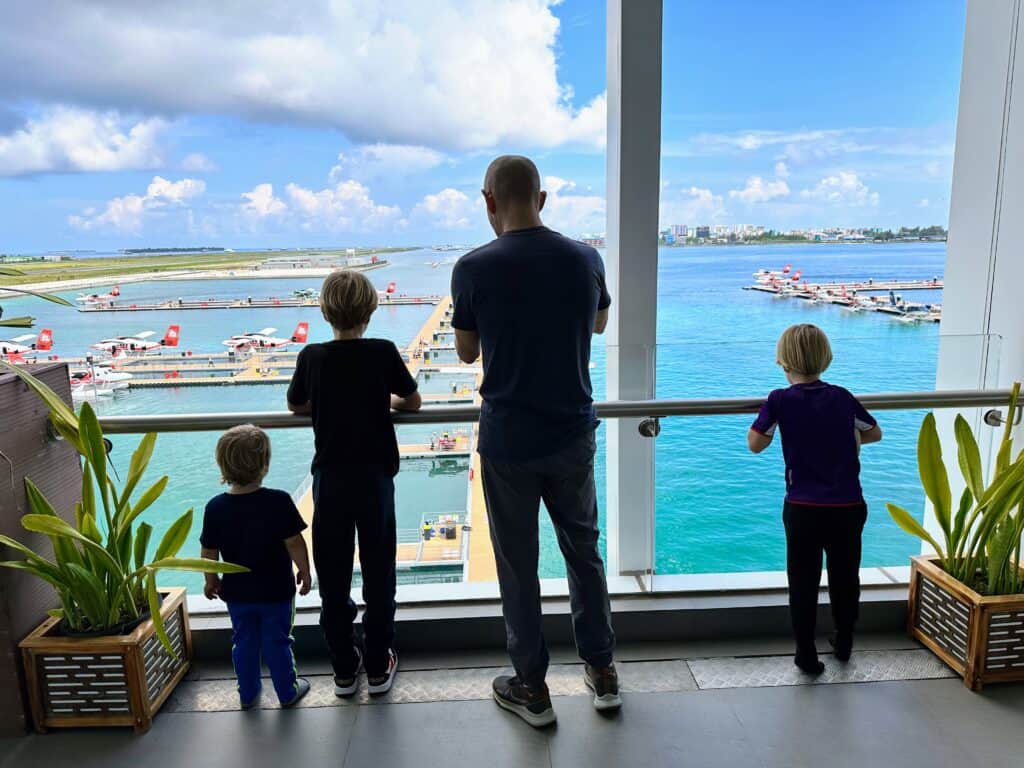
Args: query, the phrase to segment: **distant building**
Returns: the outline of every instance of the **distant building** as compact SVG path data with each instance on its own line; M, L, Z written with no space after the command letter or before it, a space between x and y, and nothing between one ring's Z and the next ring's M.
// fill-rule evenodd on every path
M728 226L720 224L714 226L712 230L712 234L716 237L726 237L730 231Z
M711 226L697 226L695 229L695 237L699 239L702 238L706 239L711 237Z
M266 260L260 265L260 269L332 269L362 267L378 262L378 257L358 257L333 253L314 253L316 254L288 255L277 256Z
M670 228L672 235L676 238L687 238L687 225L673 224Z
M604 235L585 235L580 238L580 242L596 248L604 248L606 245L606 241Z

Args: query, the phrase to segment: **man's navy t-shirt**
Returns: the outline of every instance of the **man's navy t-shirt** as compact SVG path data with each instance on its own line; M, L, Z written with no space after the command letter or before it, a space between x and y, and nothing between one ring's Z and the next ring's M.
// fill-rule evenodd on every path
M797 504L840 506L863 503L863 497L859 479L860 466L855 431L866 431L875 426L876 421L847 389L821 381L772 390L751 428L770 437L778 426L782 436L782 448L786 466L786 501Z
M220 596L225 602L260 603L289 601L295 596L295 583L291 560L284 542L307 528L289 493L269 488L260 488L250 493L240 494L223 493L210 500L206 506L200 540L203 547L218 550L223 561L249 567L250 573L224 574Z
M484 371L478 452L491 460L522 461L554 454L579 435L596 427L589 370L591 343L597 312L610 306L603 263L596 250L544 227L511 231L460 258L452 273L453 328L480 333Z

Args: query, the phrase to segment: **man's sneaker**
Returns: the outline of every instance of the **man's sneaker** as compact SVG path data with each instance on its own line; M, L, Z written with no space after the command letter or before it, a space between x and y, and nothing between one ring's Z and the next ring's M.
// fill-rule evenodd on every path
M391 688L394 682L398 669L398 657L396 652L393 648L388 650L388 664L386 672L380 675L367 676L368 690L370 694L383 694L388 692Z
M340 698L345 698L353 696L358 691L358 677L363 668L363 657L362 653L358 648L354 648L358 659L356 667L353 673L349 676L335 676L335 695Z
M492 684L494 698L498 706L517 715L533 727L539 728L555 723L556 719L546 684L542 683L538 686L529 686L521 682L518 677L500 676L495 678Z
M588 664L584 664L584 679L587 686L594 694L593 705L597 710L609 710L621 707L622 701L619 691L619 683L617 673L614 664L604 668L598 669Z
M309 693L311 687L309 681L303 678L297 678L296 683L296 691L293 697L288 702L281 702L282 708L289 708L293 707L303 698Z

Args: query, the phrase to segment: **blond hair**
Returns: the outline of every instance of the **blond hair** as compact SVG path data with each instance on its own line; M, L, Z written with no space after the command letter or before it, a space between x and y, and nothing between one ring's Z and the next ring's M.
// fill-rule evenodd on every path
M378 304L378 294L371 282L360 272L345 269L332 272L325 279L321 289L320 298L321 311L326 321L334 328L340 330L349 330L368 323Z
M832 353L829 341L825 333L814 324L797 324L786 329L778 340L777 347L777 361L787 371L801 375L820 375L828 368L832 360Z
M215 453L216 460L222 476L222 482L235 485L247 485L261 481L268 471L271 457L271 445L268 435L261 429L251 424L235 426L223 433L217 443Z

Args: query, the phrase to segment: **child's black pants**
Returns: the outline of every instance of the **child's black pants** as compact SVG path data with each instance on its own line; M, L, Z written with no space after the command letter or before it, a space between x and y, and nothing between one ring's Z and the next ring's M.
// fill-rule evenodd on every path
M859 575L861 556L861 536L867 513L866 505L824 506L786 503L783 512L787 544L787 569L791 620L798 651L813 649L823 553L826 557L830 599L835 628L839 633L852 632L857 619L860 592Z

